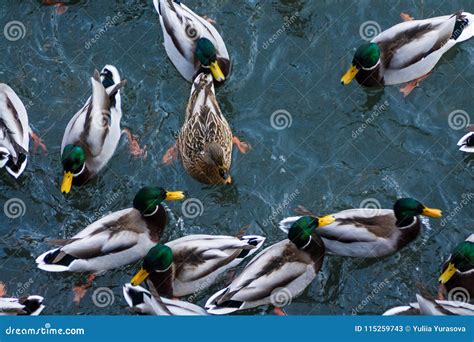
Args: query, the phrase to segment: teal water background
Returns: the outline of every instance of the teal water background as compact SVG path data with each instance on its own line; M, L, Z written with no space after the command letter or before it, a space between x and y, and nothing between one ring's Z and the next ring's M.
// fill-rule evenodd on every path
M122 283L128 282L136 269L133 265L109 272L97 278L79 305L73 302L72 287L85 279L85 275L46 273L35 268L34 258L49 248L46 240L72 236L92 220L109 212L129 207L135 193L142 185L156 184L171 190L182 190L202 203L202 214L194 218L184 217L180 203L168 204L174 214L166 233L167 240L194 233L235 234L244 226L250 225L249 232L267 236L267 244L282 240L285 235L274 226L277 221L293 213L293 208L301 204L320 214L328 214L374 200L389 209L398 196L410 196L453 216L449 221L431 220L420 236L405 249L381 260L367 260L327 256L321 272L311 286L286 308L287 314L380 314L390 307L415 301L416 283L422 283L435 294L440 266L453 247L472 233L472 201L463 202L473 191L474 159L457 150L456 143L464 132L450 128L449 114L458 109L472 114L474 39L456 46L443 57L431 76L406 99L396 86L383 89L363 89L355 83L343 88L339 79L349 65L355 48L362 42L359 31L364 22L375 21L383 30L401 21L399 12L409 12L415 19L449 14L461 8L474 12L474 3L470 1L242 1L217 0L184 2L196 12L214 18L233 59L233 73L227 83L217 89L218 101L235 134L252 145L252 150L245 156L234 151L232 170L234 184L227 187L201 185L188 176L179 162L170 167L161 165L161 156L173 142L184 116L191 85L182 79L166 56L159 20L151 1L72 1L63 15L53 6L42 6L40 1L2 1L0 5L0 29L15 19L25 26L24 36L14 42L0 36L0 81L9 84L27 106L31 124L48 146L49 155L32 155L25 174L16 182L3 171L0 175L0 206L13 197L26 203L23 217L11 219L0 213L0 281L6 284L9 295L24 291L44 296L47 307L43 314L129 314L121 292ZM122 125L140 136L140 144L147 145L148 159L141 160L129 156L125 136L107 169L91 184L64 197L59 190L61 177L60 144L66 124L90 95L90 75L106 64L114 64L128 82L122 93L123 113ZM103 307L94 306L92 294L98 287L107 287L114 292L114 304ZM196 302L203 305L207 297L224 286L222 281L197 295ZM271 119L274 112L289 120L276 130ZM261 314L269 312L266 306L246 313Z

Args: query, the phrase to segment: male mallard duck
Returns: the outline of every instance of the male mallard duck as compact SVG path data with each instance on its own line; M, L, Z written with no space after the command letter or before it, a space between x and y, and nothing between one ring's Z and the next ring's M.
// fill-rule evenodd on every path
M5 167L8 173L17 179L24 171L28 160L29 140L30 134L36 145L41 145L43 149L46 149L41 140L32 131L29 125L27 112L25 106L15 92L6 84L0 83L0 168Z
M207 302L205 307L210 314L226 314L263 305L280 303L289 301L303 292L316 276L322 266L325 250L323 242L314 232L317 228L331 223L334 219L330 216L318 217L307 217L301 218L294 222L289 230L287 239L269 246L253 258L239 275L234 279L230 285L214 294Z
M469 132L465 135L458 141L457 146L460 146L459 150L464 151L462 152L474 153L474 125L470 125L466 128Z
M422 78L433 69L444 53L456 44L471 38L474 34L474 18L472 14L460 11L452 15L443 16L422 20L413 20L400 23L379 34L368 43L361 45L356 51L350 68L341 79L342 84L348 85L355 77L359 84L366 86L379 86L399 84Z
M196 14L179 1L167 0L154 0L154 6L159 15L161 25L164 37L164 43L167 54L176 68L180 73L188 82L192 82L197 74L205 70L210 70L216 81L223 82L229 75L231 65L228 52L224 42L222 38L213 25L208 21Z
M159 240L167 222L166 209L160 204L165 200L180 200L184 198L182 191L170 192L158 187L143 187L136 195L133 201L133 208L121 210L110 214L96 221L68 240L54 240L54 244L62 245L62 247L47 251L36 259L39 269L51 272L62 272L66 271L77 272L96 272L108 270L136 262L145 256L150 248L154 246Z
M96 70L91 80L92 84L92 95L68 123L63 137L61 149L61 156L64 173L61 189L61 193L69 193L73 185L83 185L97 174L108 162L112 158L120 139L121 134L120 123L122 115L120 90L126 82L121 80L117 69L111 65L106 65L100 73Z
M21 298L0 298L0 316L7 315L26 315L37 316L42 312L45 307L43 304L43 297L35 295L31 295Z
M210 184L229 184L233 180L229 174L232 156L232 147L234 142L241 152L245 153L250 148L248 144L241 142L237 137L233 136L229 125L222 113L216 99L212 77L208 74L202 73L195 78L186 112L186 117L177 140L177 146L172 147L166 154L164 158L165 162L168 154L173 153L178 149L185 168L190 175L201 183Z
M123 293L126 301L132 310L140 314L147 315L156 315L161 316L174 315L179 316L202 315L207 315L207 312L202 308L187 301L183 301L175 299L171 299L163 298L156 293L152 294L147 290L140 286L133 286L130 284L125 284L123 287Z
M143 261L143 266L130 282L134 287L146 280L150 290L168 298L185 296L204 290L215 282L219 275L232 268L257 251L265 241L264 237L253 235L239 237L204 235L190 235L167 243L157 245L150 250Z
M416 295L417 301L416 303L411 303L407 306L394 307L382 314L388 316L393 315L465 315L474 315L474 305L458 301L436 300L418 294Z
M465 292L465 296L474 302L474 234L471 234L468 238L457 246L442 267L442 272L439 278L440 283L444 285L448 294L448 298L451 291L461 291Z
M315 231L321 237L329 253L342 256L361 257L383 257L399 250L418 236L421 225L420 218L416 215L423 215L436 218L441 217L441 210L426 207L416 200L411 198L403 198L396 201L393 210L365 208L345 210L333 215L335 219L334 223ZM284 219L279 224L280 229L286 232L291 225L301 217L297 216ZM307 210L303 214L310 214Z

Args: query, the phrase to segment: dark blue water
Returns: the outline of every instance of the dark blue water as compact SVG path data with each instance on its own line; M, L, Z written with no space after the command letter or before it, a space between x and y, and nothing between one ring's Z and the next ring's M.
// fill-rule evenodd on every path
M310 287L285 310L290 314L350 314L355 310L361 314L378 314L390 307L413 301L417 281L435 291L440 265L454 246L472 232L472 202L461 204L467 193L473 193L474 160L458 151L455 145L464 132L450 128L448 117L454 110L472 111L474 40L455 47L444 56L432 75L406 98L394 87L372 90L363 89L354 84L344 87L338 81L350 63L354 50L362 41L358 31L365 21L374 21L383 29L400 22L400 12L407 12L417 19L452 13L460 8L473 11L471 1L261 1L191 0L186 3L198 13L215 19L233 59L233 73L228 82L217 90L219 103L235 134L252 145L252 151L245 155L234 152L232 170L234 184L227 187L201 185L188 176L179 162L169 167L161 165L161 156L172 143L183 119L190 89L167 58L157 15L150 1L74 1L62 15L55 6L42 6L40 1L5 1L0 4L0 29L15 19L24 25L24 35L14 41L0 37L1 60L0 81L10 84L27 106L31 124L48 146L49 155L33 155L23 176L17 182L3 172L0 176L0 205L14 197L26 203L24 215L14 220L0 215L0 280L7 285L8 295L22 290L45 296L46 314L129 314L121 293L122 284L129 281L137 267L131 266L109 272L97 278L79 305L73 303L72 286L85 280L85 274L51 274L35 269L34 258L50 247L46 240L71 236L86 226L88 222L109 212L129 207L136 191L143 185L156 184L171 190L183 190L202 203L202 214L194 218L184 218L180 202L169 204L174 216L165 235L170 239L193 233L236 234L242 226L250 225L249 232L266 236L269 244L285 238L273 223L293 213L293 208L301 204L323 215L360 205L363 200L373 199L389 209L397 197L410 196L453 215L449 221L432 220L418 239L400 252L378 261L328 257L320 274ZM108 167L94 182L65 198L59 191L62 170L59 156L62 136L67 123L90 95L90 75L107 64L114 64L128 82L122 93L123 113L122 125L140 136L140 144L147 145L148 159L131 158L124 138ZM114 292L114 303L103 308L93 305L92 294L99 287L108 287ZM220 283L199 294L196 300L200 304L224 284ZM262 307L248 313L266 313L268 308Z

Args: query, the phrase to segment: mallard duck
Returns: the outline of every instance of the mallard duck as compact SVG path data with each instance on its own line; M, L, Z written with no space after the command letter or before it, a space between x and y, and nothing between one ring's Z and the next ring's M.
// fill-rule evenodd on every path
M197 74L209 69L216 81L222 82L229 76L231 64L228 51L222 38L213 25L208 21L196 14L179 1L167 0L154 0L154 6L159 15L161 25L164 37L164 45L169 58L180 73L188 82L192 82Z
M132 310L140 314L147 315L157 315L161 316L174 315L179 316L202 315L207 315L207 312L202 308L187 301L183 301L175 299L169 299L161 297L156 293L152 295L148 290L140 286L133 286L130 284L125 284L123 287L123 293L126 301Z
M204 290L215 282L217 278L227 270L236 266L245 259L257 251L266 239L260 236L252 235L239 237L206 235L191 235L166 243L166 245L158 244L149 251L143 261L143 266L130 282L134 287L147 280L147 284L151 291L168 298L179 297L197 293Z
M460 11L454 14L421 20L413 20L400 23L379 34L368 43L361 45L356 51L350 68L341 79L342 84L348 85L355 77L359 84L366 86L379 86L399 84L412 81L421 78L430 72L445 53L456 44L471 38L474 34L474 16L469 13Z
M34 134L29 125L27 112L25 106L15 92L6 84L0 82L0 168L5 167L8 173L17 179L24 171L26 167L28 159L29 142L30 134L36 145L40 145L46 150L45 146L36 134Z
M133 201L133 208L121 210L110 214L96 221L68 240L55 240L50 243L63 246L46 252L36 259L39 269L51 272L99 272L112 269L138 261L146 255L149 249L159 241L167 222L167 216L165 208L160 204L165 200L180 200L184 198L184 194L180 191L174 192L169 192L159 187L144 187L138 191Z
M294 222L288 232L288 239L283 240L268 247L253 258L229 286L219 291L209 298L205 306L209 314L227 314L268 304L286 303L303 292L316 276L322 266L325 250L323 242L314 232L317 228L329 224L334 220L331 216L327 216L318 218L306 216L301 218Z
M438 218L442 215L441 210L426 207L415 199L409 198L401 198L394 203L394 210L365 208L344 210L333 215L335 219L334 223L315 231L321 237L329 253L342 256L359 257L383 257L399 250L417 237L421 227L420 215ZM286 218L279 223L280 230L287 231L290 226L300 218L300 216ZM303 209L303 215L312 214Z
M186 112L186 118L177 138L177 145L184 167L191 176L200 182L206 184L229 184L233 181L229 174L232 157L232 148L234 142L242 152L247 152L249 145L240 141L237 137L233 137L229 124L223 115L217 102L212 77L208 74L202 73L195 78Z
M442 272L439 278L439 282L444 285L448 294L453 293L450 291L464 291L466 297L470 298L471 301L474 301L474 234L471 234L468 238L457 246L442 267Z
M416 303L411 303L407 306L394 307L382 314L388 316L393 315L465 315L474 315L474 305L458 301L436 300L418 294L416 295L417 301Z
M44 298L40 296L34 295L24 297L20 298L0 298L0 316L7 315L26 315L37 316L42 312L45 307L43 303Z
M473 153L474 153L474 125L470 125L466 128L469 132L460 139L457 144L457 146L461 147L458 149L464 152Z
M64 173L61 188L61 193L69 193L73 184L78 186L84 184L96 175L108 162L112 157L120 140L121 132L120 123L122 115L120 90L127 81L121 80L117 69L111 65L106 65L100 73L96 70L91 80L92 84L92 95L68 123L63 138L61 148L61 157Z

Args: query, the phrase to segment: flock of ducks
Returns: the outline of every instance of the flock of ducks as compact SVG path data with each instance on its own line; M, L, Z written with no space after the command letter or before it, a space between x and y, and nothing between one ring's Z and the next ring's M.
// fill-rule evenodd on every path
M331 215L319 216L300 206L298 216L285 218L277 224L286 235L285 239L264 248L265 237L240 233L235 236L207 235L190 235L164 243L160 240L168 220L163 201L184 200L184 193L147 185L134 196L132 207L112 213L94 222L69 239L49 241L58 247L44 253L36 258L37 267L47 272L88 272L101 273L143 260L137 273L122 289L127 304L137 313L152 315L185 315L228 314L265 305L275 305L274 296L283 288L290 298L296 298L311 284L320 270L326 255L366 258L379 258L395 253L417 238L421 229L421 215L439 219L441 210L428 207L413 198L399 198L390 209L349 209ZM231 66L229 54L222 38L210 21L199 16L179 1L154 0L164 37L165 49L174 66L186 80L193 83L184 121L175 145L168 150L163 159L170 164L178 154L188 173L198 181L207 184L227 184L232 182L230 172L233 143L244 153L251 147L233 135L216 99L214 83L222 83L229 77ZM353 79L366 86L387 85L413 81L430 72L445 52L457 43L474 36L474 16L463 11L452 15L422 20L412 20L393 26L357 49L350 69L342 78L342 83L347 84ZM81 186L97 175L113 156L121 135L120 121L122 116L120 90L125 84L116 67L107 64L100 72L96 71L91 79L92 95L68 123L61 145L61 158L64 171L61 192L68 194L74 186ZM25 169L28 155L30 129L25 107L11 88L2 83L0 90L0 165L17 179ZM446 293L462 286L474 300L474 234L458 245L441 268L439 280ZM385 314L474 314L474 306L469 303L432 298L427 294L417 296L417 303L388 310ZM0 314L39 314L44 308L42 296L29 296L22 298L0 298ZM178 298L197 294L216 283L219 278L242 263L246 259L250 259L246 265L225 287L209 297L204 308ZM459 142L465 152L473 152L473 136L471 132ZM275 307L276 314L284 314L282 310Z

